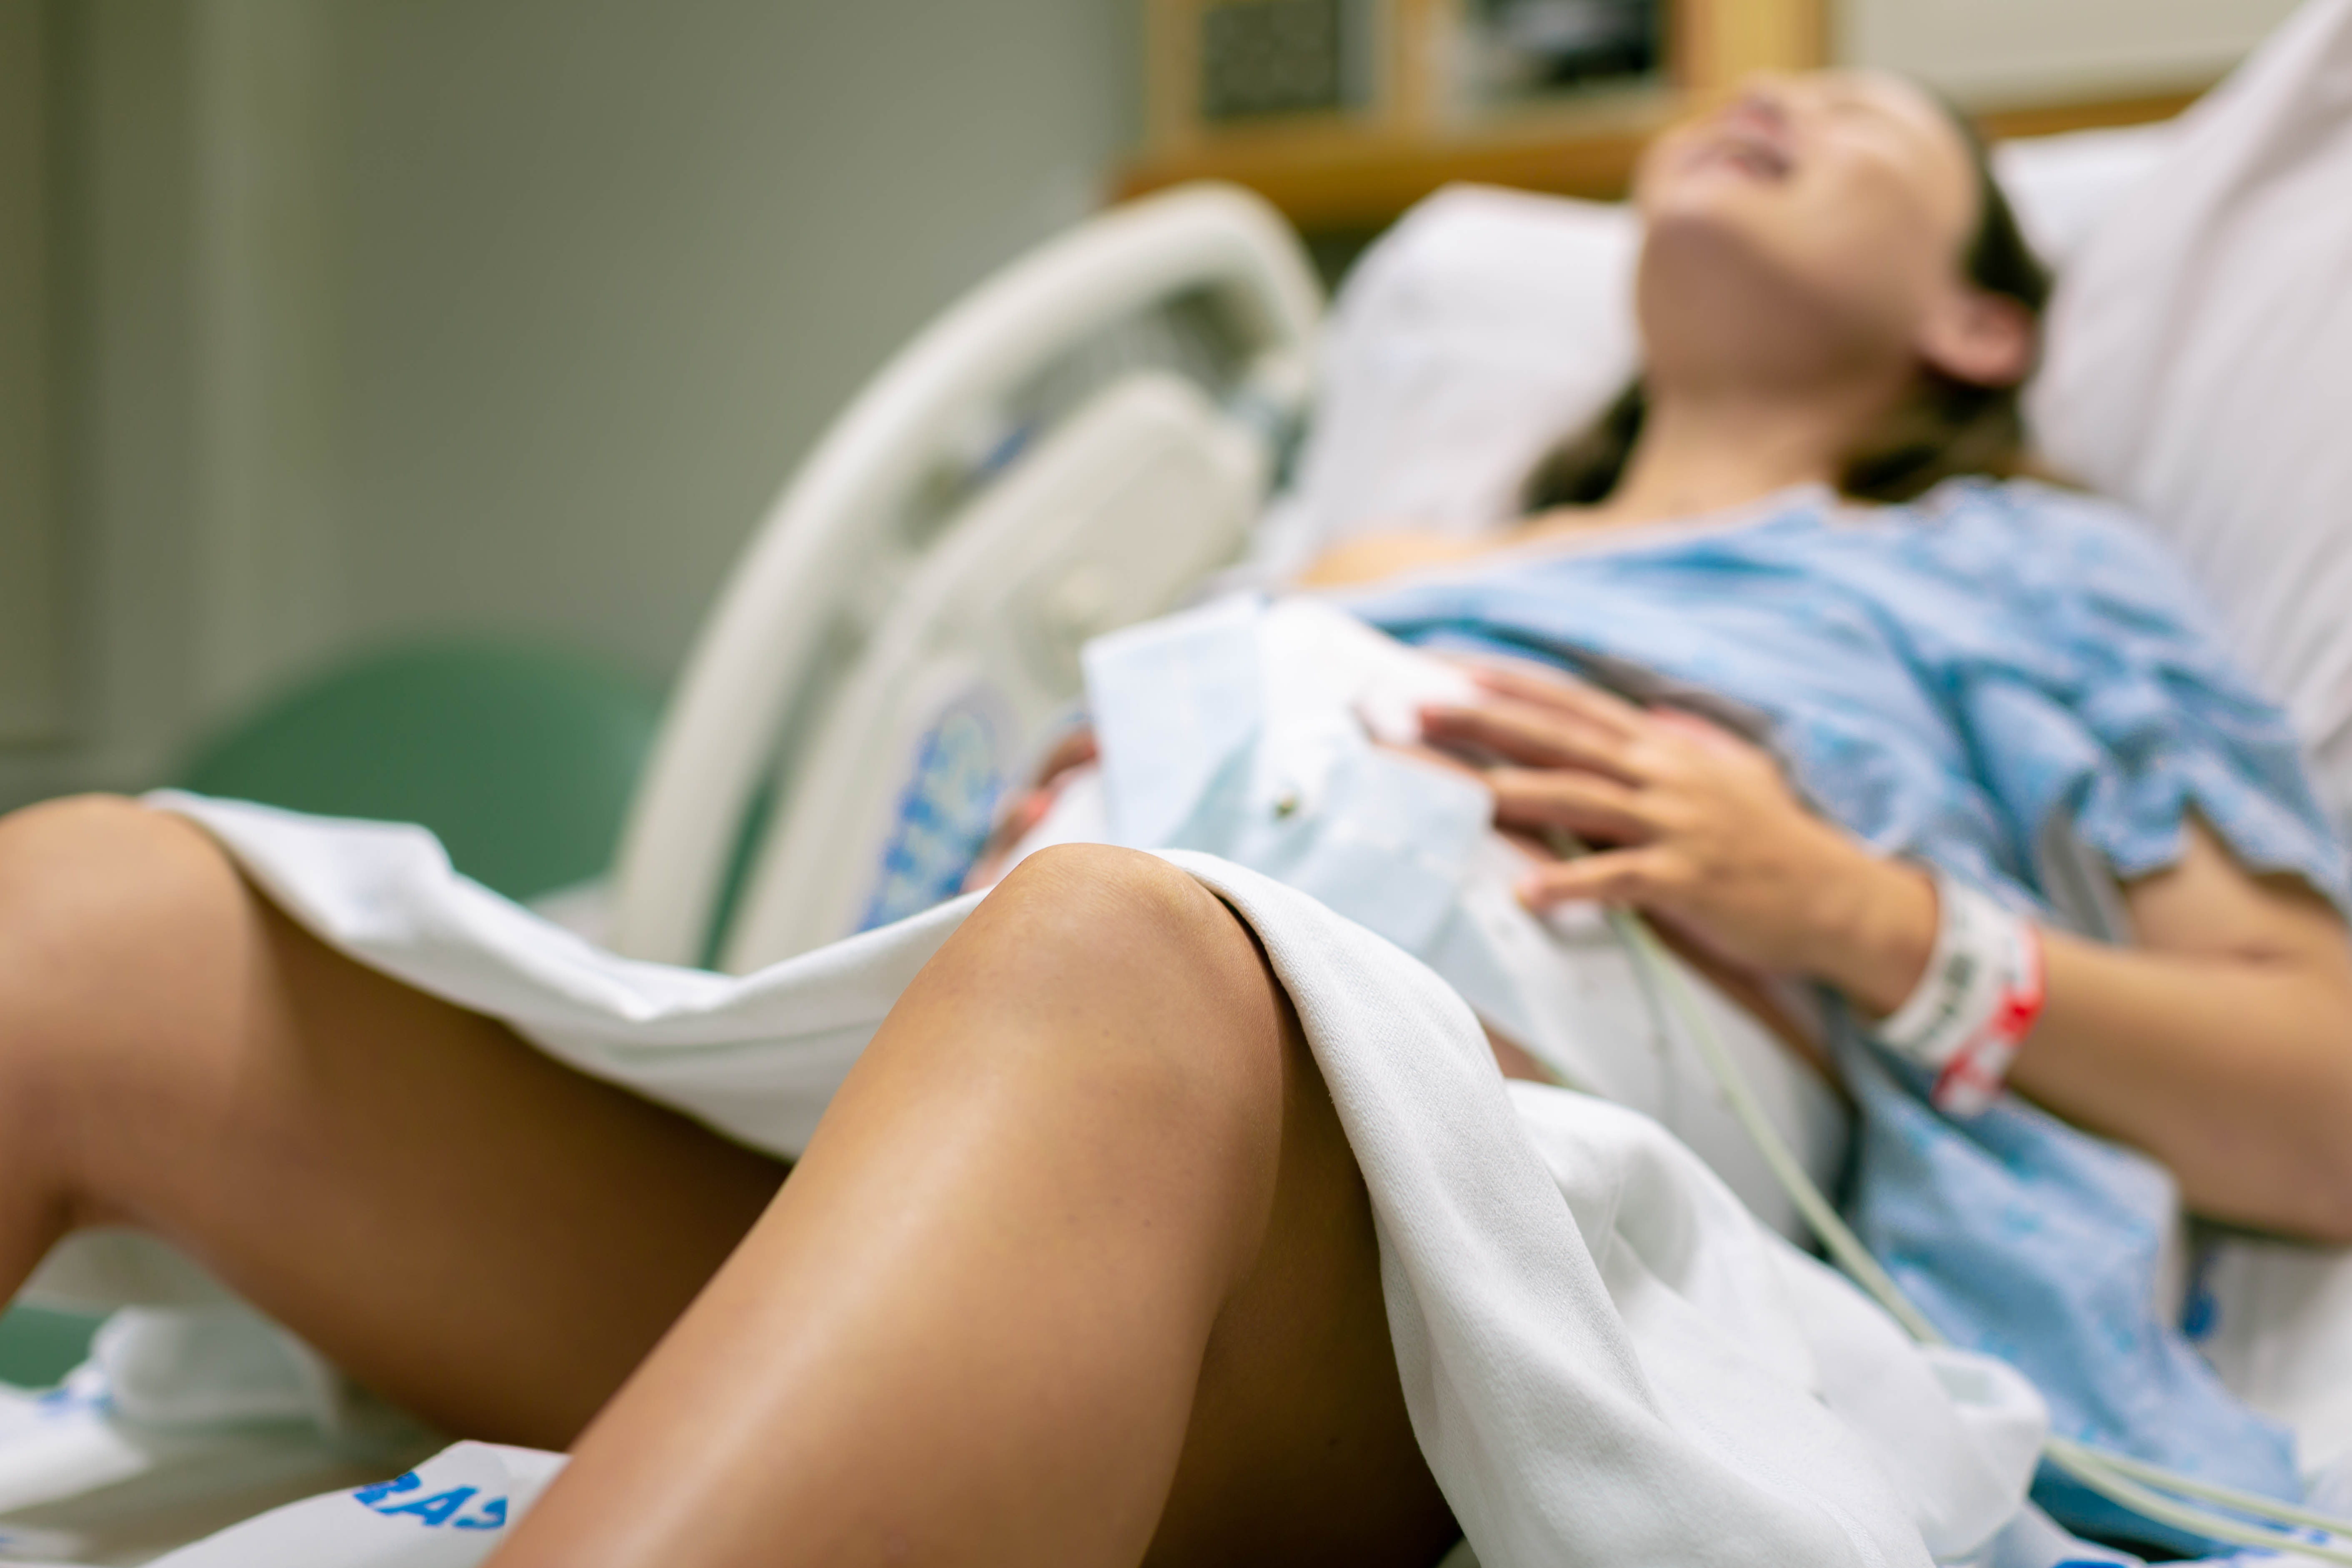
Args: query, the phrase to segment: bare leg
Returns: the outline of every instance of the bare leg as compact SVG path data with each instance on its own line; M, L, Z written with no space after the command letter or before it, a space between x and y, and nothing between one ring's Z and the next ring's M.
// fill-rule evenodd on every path
M845 1087L789 1184L710 1288L585 1437L569 1471L497 1560L500 1568L887 1563L1429 1564L1452 1539L1451 1520L1412 1438L1391 1352L1362 1182L1295 1020L1245 927L1195 881L1158 860L1117 850L1070 847L1033 858L990 897L910 987Z
M508 1564L892 1560L900 1546L925 1561L1427 1563L1450 1525L1407 1427L1389 1349L1362 1184L1285 1002L1242 925L1193 882L1148 858L1076 849L1043 858L993 897L909 991L769 1218L610 1416L504 1560ZM781 1171L677 1117L554 1066L488 1022L435 1003L328 952L257 899L200 832L120 803L76 803L0 822L0 1290L72 1224L130 1219L175 1239L371 1384L454 1430L558 1446L607 1397L748 1228Z
M0 822L0 1300L70 1226L99 1222L137 1223L180 1245L369 1384L451 1431L561 1447L626 1376L727 1256L775 1190L783 1169L668 1111L562 1068L488 1020L436 1002L331 952L253 893L210 839L186 823L113 800L35 807Z

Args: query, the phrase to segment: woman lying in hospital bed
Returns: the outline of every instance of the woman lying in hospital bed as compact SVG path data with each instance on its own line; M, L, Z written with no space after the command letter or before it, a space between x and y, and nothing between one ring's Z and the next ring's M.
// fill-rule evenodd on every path
M1465 1530L1485 1561L1919 1561L1983 1542L1947 1538L1835 1369L1886 1327L1788 1247L1724 1228L1717 1190L1618 1114L1552 1090L1501 1092L1467 1012L1410 959L1244 868L1073 844L1034 854L985 897L737 982L600 958L436 873L411 837L179 798L168 812L97 801L35 807L0 826L0 1271L11 1288L71 1228L131 1222L172 1237L356 1376L454 1432L574 1449L572 1465L498 1554L499 1563L1434 1562ZM1641 169L1643 398L1550 468L1565 497L1490 552L1402 536L1345 549L1308 580L1396 637L1489 658L1475 691L1418 705L1451 676L1381 673L1444 765L1258 711L1240 773L1189 781L1173 736L1233 717L1224 698L1286 689L1265 651L1377 661L1244 608L1113 639L1090 664L1108 824L1370 896L1376 928L1435 873L1477 861L1487 814L1535 844L1600 847L1515 870L1533 906L1628 905L1652 914L1762 1027L1837 1054L1866 1110L1864 1158L1945 1160L1969 1124L2011 1164L2067 1164L2071 1122L2151 1154L2197 1211L2267 1231L2352 1240L2352 988L2341 865L2278 717L2233 678L2163 563L2097 505L2043 488L1937 480L2009 469L2042 286L1967 138L1937 103L1897 79L1837 74L1772 82L1656 143ZM2052 912L2052 815L2119 880L2130 949L2069 935ZM723 1106L831 1098L806 1148ZM683 1105L698 1073L732 1140L554 1058ZM793 1031L828 1066L762 1080L760 1047ZM1864 1226L1898 1242L1925 1222L1863 1197ZM2230 1422L2218 1394L2191 1387L2158 1412ZM1951 1245L1998 1271L1999 1238L1959 1231ZM1439 958L1437 929L1383 933Z

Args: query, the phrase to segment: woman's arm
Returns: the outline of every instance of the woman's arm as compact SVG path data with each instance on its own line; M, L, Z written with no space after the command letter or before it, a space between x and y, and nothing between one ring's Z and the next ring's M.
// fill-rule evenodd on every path
M2009 1075L2017 1089L2062 1116L2153 1152L2173 1170L2192 1209L2213 1217L2336 1243L2352 1242L2352 954L2341 920L2326 901L2295 879L2251 876L2201 823L2190 823L2183 858L2171 868L2126 885L2126 894L2141 946L2122 950L2053 933L2044 937L2049 988L2043 1016Z
M2180 862L2125 888L2140 945L2126 950L2046 932L2047 1005L2009 1075L2018 1090L2066 1119L2147 1151L2172 1169L2191 1208L2220 1219L2331 1241L2352 1241L2352 947L2333 908L2297 881L2247 873L2202 824L2191 821ZM1766 752L1685 714L1643 711L1595 689L1537 672L1508 669L1485 675L1495 697L1478 708L1433 710L1424 717L1431 740L1476 747L1507 760L1487 772L1505 826L1561 829L1610 848L1534 872L1524 892L1534 905L1588 900L1639 907L1741 964L1830 982L1870 1016L1892 1012L1920 977L1936 936L1933 881L1916 867L1883 858L1801 805Z

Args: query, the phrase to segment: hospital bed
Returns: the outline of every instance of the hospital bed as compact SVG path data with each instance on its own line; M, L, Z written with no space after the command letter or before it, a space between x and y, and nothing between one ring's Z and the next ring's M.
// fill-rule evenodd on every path
M1239 553L1307 408L1322 294L1296 237L1271 209L1237 189L1201 186L1106 214L1043 248L978 289L909 344L845 410L758 529L689 658L620 847L614 944L632 956L745 971L937 901L986 827L990 811L1079 691L1078 649L1089 637L1162 611Z
M1433 197L1369 256L1329 320L1298 241L1271 209L1237 189L1195 186L1102 215L1016 263L952 309L886 366L833 425L753 535L688 660L622 842L607 918L610 943L633 956L745 971L917 909L949 892L1000 801L1072 715L1086 639L1181 604L1237 562L1266 577L1355 530L1402 522L1474 528L1494 521L1537 443L1595 410L1633 369L1630 333L1617 324L1634 239L1618 209L1469 189ZM2062 263L2110 205L2162 154L2164 131L2068 138L2006 153L2005 170L2035 238ZM171 1332L171 1316L226 1311L218 1289L161 1247L105 1236L63 1249L37 1281L56 1300L146 1303L156 1332ZM366 1450L367 1435L320 1369L289 1350L283 1400L260 1413L344 1423L336 1463ZM9 1475L0 1463L0 1560L5 1560ZM242 1494L257 1504L290 1483L275 1472ZM1583 352L1530 356L1526 344L1563 341ZM1406 419L1424 438L1397 442Z

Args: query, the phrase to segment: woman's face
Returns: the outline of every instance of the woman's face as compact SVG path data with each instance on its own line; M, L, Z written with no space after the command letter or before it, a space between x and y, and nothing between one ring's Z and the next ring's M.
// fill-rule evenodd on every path
M1635 202L1648 226L1640 280L1643 323L1654 364L1662 354L1777 355L1801 371L1801 359L1917 361L1924 324L1957 293L1967 293L1959 258L1978 219L1978 176L1969 147L1941 107L1917 87L1897 77L1862 71L1757 79L1723 109L1669 130L1649 147L1635 175Z

